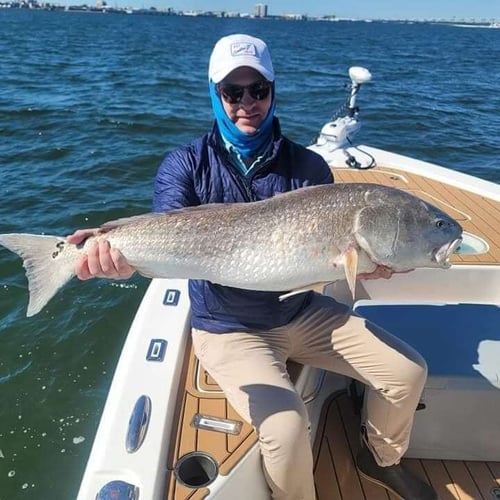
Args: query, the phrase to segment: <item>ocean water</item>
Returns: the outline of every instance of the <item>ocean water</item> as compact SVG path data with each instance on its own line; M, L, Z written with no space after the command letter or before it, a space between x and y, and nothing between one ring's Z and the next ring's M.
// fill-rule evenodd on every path
M265 38L271 49L277 75L278 111L284 134L307 145L346 98L347 69L354 64L370 68L374 80L362 89L359 101L363 122L359 142L430 161L496 182L500 182L500 30L417 24L301 22L53 12L2 9L0 15L0 232L22 232L68 234L77 228L92 227L109 220L150 210L153 177L164 154L209 129L212 117L207 89L207 62L213 44L220 36L243 31ZM37 316L26 319L27 288L21 261L12 254L0 248L0 500L35 499L67 500L75 498L119 353L136 308L149 282L140 276L124 283L99 280L82 283L74 280Z

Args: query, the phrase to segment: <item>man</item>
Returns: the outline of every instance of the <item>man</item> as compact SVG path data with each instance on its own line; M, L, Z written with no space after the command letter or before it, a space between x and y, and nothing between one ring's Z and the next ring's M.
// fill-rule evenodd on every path
M307 410L286 373L286 359L332 371L360 380L367 385L366 418L363 423L363 444L357 466L364 475L390 489L406 500L425 500L438 498L432 488L409 473L398 463L408 446L413 417L426 377L426 364L420 355L403 342L353 314L348 307L330 298L310 292L279 300L283 292L259 292L226 287L203 281L191 280L189 286L192 309L192 335L195 352L204 367L218 383L235 409L257 429L263 460L264 472L274 499L311 500L315 498L312 455ZM284 137L278 120L274 115L276 103L274 70L268 48L261 39L239 34L221 38L214 47L209 64L209 87L215 121L212 131L167 156L160 167L156 178L153 205L155 211L166 211L183 207L211 203L250 202L302 187L334 182L329 167L320 156ZM77 265L77 275L82 279L96 277L127 278L134 272L120 253L101 242L93 246ZM391 271L380 266L375 272L362 278L390 277ZM75 232L69 239L73 244L92 234L91 230Z

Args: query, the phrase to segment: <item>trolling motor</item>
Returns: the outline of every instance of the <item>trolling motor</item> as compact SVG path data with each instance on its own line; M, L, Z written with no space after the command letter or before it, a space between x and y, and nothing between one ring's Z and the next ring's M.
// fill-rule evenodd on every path
M346 103L339 109L330 122L326 123L321 130L315 146L330 151L345 147L352 144L350 138L356 134L360 128L359 113L359 109L356 105L356 98L362 84L369 82L372 76L368 69L356 66L349 69L349 76L351 80L351 88L350 95Z

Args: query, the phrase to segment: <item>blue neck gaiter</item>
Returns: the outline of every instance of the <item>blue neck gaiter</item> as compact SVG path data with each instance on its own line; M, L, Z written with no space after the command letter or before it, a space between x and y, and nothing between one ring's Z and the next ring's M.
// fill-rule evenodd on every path
M273 119L276 105L274 88L272 92L272 100L270 108L266 117L255 134L250 135L243 132L229 119L222 105L221 98L216 89L216 84L210 80L209 84L212 107L219 130L223 137L236 148L243 158L249 158L258 153L268 144L272 136L273 126Z

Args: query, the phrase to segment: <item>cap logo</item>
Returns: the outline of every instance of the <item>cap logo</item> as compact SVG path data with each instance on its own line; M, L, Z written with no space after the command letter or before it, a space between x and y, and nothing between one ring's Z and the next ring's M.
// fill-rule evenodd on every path
M252 43L239 42L231 44L231 56L256 56L257 51L255 45Z

